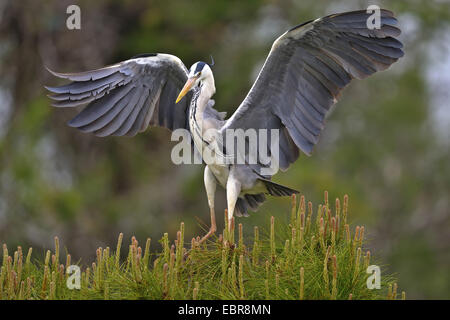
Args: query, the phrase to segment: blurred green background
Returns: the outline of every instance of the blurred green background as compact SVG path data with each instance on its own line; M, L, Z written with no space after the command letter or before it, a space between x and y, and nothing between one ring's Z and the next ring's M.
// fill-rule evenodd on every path
M350 218L354 224L365 225L374 251L388 267L390 272L398 273L400 289L406 290L409 298L450 298L450 25L450 4L445 0L403 1L235 1L225 0L213 1L71 1L0 0L0 242L7 242L10 248L20 244L25 248L32 246L38 254L52 247L53 236L58 235L75 260L90 261L97 247L113 246L120 231L128 238L134 235L142 242L150 235L156 250L158 240L165 231L173 239L180 222L186 222L188 238L202 233L209 223L209 213L203 185L203 167L194 165L174 166L170 159L170 132L161 128L154 128L133 138L99 138L81 133L65 125L77 111L51 108L43 86L61 84L45 70L44 66L63 72L88 70L123 60L140 53L163 52L179 56L188 67L198 60L209 61L210 53L215 57L216 107L231 114L243 99L257 75L274 39L291 26L328 14L348 10L364 9L372 3L395 11L401 27L405 56L388 70L363 81L355 81L346 90L330 116L320 142L311 157L301 156L288 172L278 174L274 180L298 189L316 205L327 188L332 199L350 194ZM289 215L289 200L271 198L257 213L248 218L238 218L248 235L255 225L266 226L270 215L283 219ZM72 3L81 7L81 30L68 30L66 9ZM225 207L225 193L219 189L216 208L219 214Z

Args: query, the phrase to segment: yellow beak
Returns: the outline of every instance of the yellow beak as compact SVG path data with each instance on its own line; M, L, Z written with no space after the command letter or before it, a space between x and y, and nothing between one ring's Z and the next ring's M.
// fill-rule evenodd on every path
M197 78L196 77L192 77L188 79L178 96L176 100L176 104L177 103L187 94L194 84Z

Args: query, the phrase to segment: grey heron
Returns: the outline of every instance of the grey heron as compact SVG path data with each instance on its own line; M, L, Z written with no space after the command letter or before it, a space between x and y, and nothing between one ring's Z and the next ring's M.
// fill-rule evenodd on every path
M73 82L59 87L45 87L52 93L53 107L74 107L88 105L68 123L71 127L100 136L133 136L151 126L161 126L172 130L187 129L192 137L193 145L201 154L218 137L224 137L226 130L270 129L278 131L278 165L281 170L286 170L299 156L300 151L310 155L323 129L327 113L336 102L341 92L354 78L362 79L378 71L386 69L403 55L402 44L396 37L401 33L393 13L387 10L381 10L379 28L368 28L367 23L370 14L365 11L355 11L329 15L291 28L275 40L268 56L257 78L248 94L232 116L226 120L224 114L215 110L212 98L216 91L212 68L207 62L197 62L188 69L178 57L163 53L140 55L122 62L95 70L78 73L59 73L50 71L53 75ZM217 183L226 189L229 227L233 216L247 215L249 210L255 211L266 199L265 195L288 196L298 191L270 181L273 175L260 173L268 165L259 161L248 163L248 154L244 154L244 163L221 163L205 160L204 181L210 211L211 225L209 232L202 238L201 243L216 231L214 200ZM227 144L216 145L225 156L235 160L240 151L227 149ZM270 154L274 146L266 142ZM207 135L208 130L216 134Z

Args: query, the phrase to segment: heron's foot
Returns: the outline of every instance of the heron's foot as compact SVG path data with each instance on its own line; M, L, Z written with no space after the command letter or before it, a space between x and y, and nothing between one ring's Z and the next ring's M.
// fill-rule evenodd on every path
M214 206L212 205L211 204L210 209L211 225L210 229L206 235L202 237L198 242L197 240L197 245L199 245L203 243L217 231L216 221L215 216Z
M200 239L197 243L199 245L203 243L217 231L217 230L216 226L211 226L211 227L207 234Z
M186 251L184 255L184 260L186 260L190 253L193 249L199 246L203 243L216 232L216 227L214 226L212 226L206 235L201 238L201 240L199 236L197 238L193 238L192 241L192 248Z

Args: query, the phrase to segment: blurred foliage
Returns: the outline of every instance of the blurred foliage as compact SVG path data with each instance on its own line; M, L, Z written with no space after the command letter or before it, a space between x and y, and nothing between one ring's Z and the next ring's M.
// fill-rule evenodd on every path
M157 127L133 138L99 138L83 134L66 126L74 111L52 109L42 85L55 83L43 66L60 71L83 71L120 61L143 52L164 52L178 55L188 67L197 60L208 61L210 53L215 57L216 107L231 114L247 93L275 38L291 26L334 12L365 8L374 2L394 11L399 19L406 55L388 70L363 81L355 81L346 89L331 116L313 156L301 156L288 172L277 175L275 180L298 189L317 204L324 189L341 198L346 192L352 197L353 221L370 226L369 238L392 272L401 274L399 285L413 298L450 298L450 129L439 127L434 116L436 107L431 103L434 92L427 78L429 67L437 65L435 76L443 86L448 85L440 73L439 60L429 60L432 52L449 50L434 35L450 29L450 3L443 1L269 1L170 1L72 1L1 0L0 8L0 241L10 245L27 244L39 251L51 246L51 235L59 235L73 256L91 262L95 248L112 242L119 231L141 237L161 238L165 230L173 238L181 221L201 228L185 230L187 239L208 229L209 217L201 166L174 166L170 160L170 132ZM270 198L259 211L248 218L238 218L247 234L256 225L262 225L271 214L281 218L289 209L283 199ZM76 3L81 7L81 30L68 30L65 25L67 5ZM217 210L225 208L224 191L218 191ZM447 99L447 105L437 106L450 112Z

